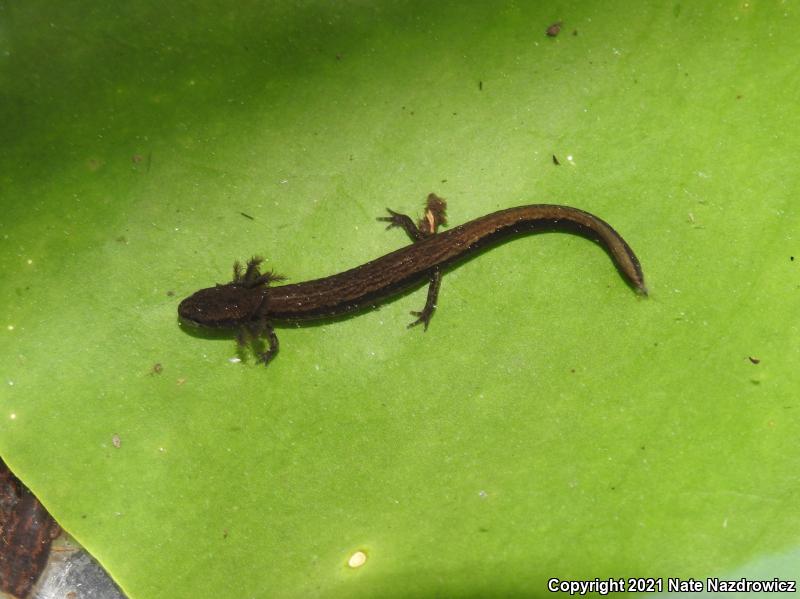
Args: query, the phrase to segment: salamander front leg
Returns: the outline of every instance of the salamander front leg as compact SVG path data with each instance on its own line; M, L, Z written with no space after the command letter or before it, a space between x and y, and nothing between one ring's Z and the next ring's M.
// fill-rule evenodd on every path
M249 340L257 356L258 360L266 365L277 355L279 348L279 344L277 336L274 329L268 321L264 320L257 320L244 325L239 331L237 335L237 341L240 346L245 346ZM258 352L256 343L260 336L266 337L269 346L267 350L263 352Z
M411 314L418 317L415 321L409 324L407 328L411 328L419 324L423 324L426 331L430 321L437 306L437 300L442 278L442 272L438 268L431 273L426 303L422 311L412 311Z
M253 336L253 339L257 339L262 336L266 337L269 344L269 349L257 355L259 362L263 362L265 366L271 362L274 357L278 355L278 337L275 333L275 330L267 319L267 310L269 303L264 299L258 309L258 317L250 325L250 330Z
M259 361L263 362L267 366L271 360L275 358L279 350L279 345L278 338L273 328L270 324L265 322L263 325L263 329L262 334L264 334L268 340L269 346L268 350L259 354Z

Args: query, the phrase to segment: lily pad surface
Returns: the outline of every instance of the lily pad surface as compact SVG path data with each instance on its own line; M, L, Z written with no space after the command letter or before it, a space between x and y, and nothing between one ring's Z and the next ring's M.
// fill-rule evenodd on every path
M796 579L800 560L800 402L800 236L798 7L788 2L334 2L56 3L0 1L0 455L62 525L92 552L133 599L196 597L421 597L546 596L549 579L735 577ZM375 221L387 207L417 216L429 191L448 199L451 226L506 207L535 203L568 204L599 215L624 236L641 260L650 294L640 298L626 285L601 247L581 237L554 233L525 236L483 253L446 273L430 329L405 328L426 299L421 287L358 317L278 330L281 354L265 369L229 335L192 334L177 324L176 304L194 290L231 280L233 262L262 254L268 267L296 282L343 271L407 244L406 236Z

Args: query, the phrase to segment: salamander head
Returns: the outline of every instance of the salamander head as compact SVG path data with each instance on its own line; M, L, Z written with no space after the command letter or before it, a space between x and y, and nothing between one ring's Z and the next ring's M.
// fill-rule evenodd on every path
M264 316L263 311L269 292L269 284L284 278L272 272L262 274L259 268L262 258L255 257L247 262L246 268L243 269L239 262L234 263L232 282L200 290L183 300L178 307L179 316L182 323L198 327L231 329L239 327L247 322Z
M257 316L259 309L266 298L268 292L265 286L258 288L248 288L232 283L199 290L182 301L178 308L178 314L182 323L205 328L236 328Z

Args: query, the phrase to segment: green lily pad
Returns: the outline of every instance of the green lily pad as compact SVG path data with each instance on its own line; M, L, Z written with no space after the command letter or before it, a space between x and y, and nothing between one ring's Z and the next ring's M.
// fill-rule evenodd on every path
M798 537L798 308L800 272L796 104L797 8L788 4L569 3L304 3L68 5L0 2L0 110L4 151L0 156L0 312L0 454L66 529L98 558L133 599L169 597L362 597L545 595L549 581L618 577L796 576ZM193 290L230 279L232 261L264 254L267 265L296 282L342 271L408 243L373 220L388 207L416 215L429 191L448 198L452 225L516 204L561 203L589 210L613 224L641 258L651 296L637 298L596 243L564 234L530 235L486 252L446 274L430 330L405 329L426 296L417 290L356 318L279 331L281 355L266 369L227 337L188 334L176 322L176 304ZM347 566L357 551L367 558L359 568ZM561 20L557 38L544 32Z

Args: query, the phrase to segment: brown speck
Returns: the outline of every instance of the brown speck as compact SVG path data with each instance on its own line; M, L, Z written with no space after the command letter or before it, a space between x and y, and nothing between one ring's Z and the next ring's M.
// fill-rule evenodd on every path
M758 364L762 361L761 360L757 358L752 356L748 356L749 361L753 364Z
M573 36L577 36L578 34L578 30L576 29L574 30L573 30L572 34Z
M546 30L546 35L550 37L556 37L560 33L562 22L558 21L550 25Z
M169 290L165 292L168 297L173 297L175 294L176 293L172 290Z
M555 154L552 155L552 160L554 165L560 165L560 163Z
M74 591L70 591L66 593L66 599L77 599L77 593Z
M483 83L481 79L478 84L479 90L482 91L483 89Z
M342 59L342 55L340 54L336 54L335 57L336 60L339 61Z
M736 98L737 100L742 99L743 96L741 95L737 95Z
M227 529L224 529L223 532L223 539L227 539L228 535L229 534Z
M124 236L118 236L116 239L117 242L128 245L128 241L126 237Z
M183 385L186 381L186 379L184 378L178 378L177 380L177 384L179 385Z
M240 212L240 215L250 220L255 220L254 217L251 216L243 212Z
M161 363L156 363L152 366L151 373L152 374L161 374L163 371L163 367Z
M790 256L790 261L794 261L795 259L795 257L794 256Z
M134 164L138 164L144 160L143 156L138 154L134 154L132 157L132 161Z
M121 440L119 435L115 433L112 437L112 443L114 447L119 448L121 445Z

